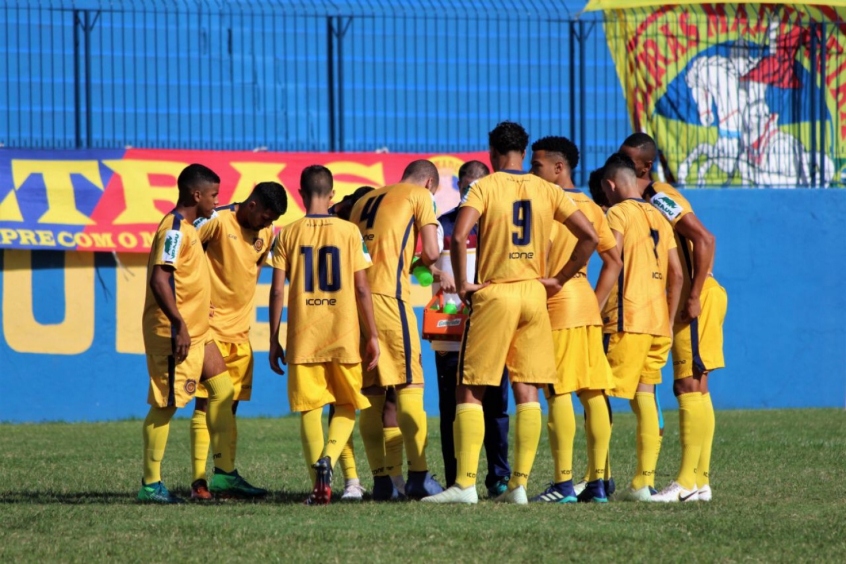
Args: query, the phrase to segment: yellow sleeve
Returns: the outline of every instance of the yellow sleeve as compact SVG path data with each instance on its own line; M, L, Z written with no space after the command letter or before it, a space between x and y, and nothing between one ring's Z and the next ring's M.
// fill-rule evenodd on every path
M619 207L613 206L607 211L607 220L608 226L612 231L616 231L620 233L625 233L625 228L627 223L625 215Z
M153 264L167 266L178 269L184 251L189 245L182 245L186 238L184 233L179 229L181 222L176 222L176 229L166 227L168 224L172 225L172 221L169 216L156 232L151 248L151 253L153 257Z
M205 244L209 241L218 237L221 233L220 224L216 210L211 218L200 218L193 223L198 232L201 243Z
M416 191L414 202L414 214L416 226L418 230L427 225L438 223L435 214L435 204L434 199L427 190Z
M553 191L554 197L553 204L554 216L556 220L562 223L566 221L572 214L578 211L578 207L575 203L564 191L557 187L554 187Z
M604 252L616 247L617 243L616 238L613 233L605 216L601 212L597 214L598 218L596 228L599 238L599 242L597 248L597 252Z
M283 229L277 236L273 247L271 264L273 268L281 270L285 272L289 272L287 260L287 251L284 244L284 238L285 230Z
M461 207L471 207L476 210L482 215L486 210L486 205L483 190L478 181L471 184L465 200Z
M677 245L674 230L670 226L666 224L662 224L662 232L663 230L662 236L667 237L669 241L668 249L672 250L677 248Z
M365 242L360 232L356 229L355 231L351 231L349 238L350 255L353 261L353 268L355 272L367 269L371 266L371 258Z
M260 256L257 261L257 264L260 266L264 265L267 261L267 259L271 249L273 241L273 228L272 226L260 232L260 238L265 241L263 250Z

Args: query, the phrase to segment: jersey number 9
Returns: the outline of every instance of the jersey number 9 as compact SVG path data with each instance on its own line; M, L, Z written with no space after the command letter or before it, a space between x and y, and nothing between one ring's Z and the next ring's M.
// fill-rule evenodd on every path
M341 289L340 256L340 249L334 246L325 246L318 249L317 266L318 287L321 292L336 292ZM304 260L304 286L305 292L311 293L315 292L314 277L314 247L302 246L300 250Z
M525 246L530 244L531 240L532 216L532 204L531 200L514 201L513 210L513 224L520 230L512 233L512 243L516 246Z

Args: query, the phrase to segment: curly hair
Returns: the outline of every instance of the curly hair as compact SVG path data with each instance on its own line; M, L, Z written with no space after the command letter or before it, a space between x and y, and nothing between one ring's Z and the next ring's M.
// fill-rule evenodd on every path
M502 155L512 152L524 152L528 146L529 136L525 130L520 124L509 121L505 121L498 124L493 130L489 132L489 145Z
M575 169L579 163L580 153L578 147L566 137L552 136L547 136L533 143L532 148L533 151L543 151L560 154L566 161L571 171Z

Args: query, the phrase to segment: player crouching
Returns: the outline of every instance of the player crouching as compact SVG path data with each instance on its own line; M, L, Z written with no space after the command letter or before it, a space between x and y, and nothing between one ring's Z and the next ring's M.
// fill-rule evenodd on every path
M323 505L330 503L333 467L355 428L355 410L369 407L371 403L361 394L362 382L359 312L368 338L364 348L367 368L373 370L379 359L378 335L373 313L370 288L365 273L370 264L370 259L357 226L330 215L327 210L334 194L332 173L324 166L314 165L305 169L301 174L300 193L307 212L305 217L283 228L274 244L272 263L274 270L270 296L271 337L269 359L273 372L284 374L279 362L289 364L288 393L291 411L301 413L301 434L304 456L314 483L313 491L304 504ZM288 307L287 357L279 342L286 274L290 282ZM334 404L334 415L330 423L328 440L324 443L322 413L326 404Z

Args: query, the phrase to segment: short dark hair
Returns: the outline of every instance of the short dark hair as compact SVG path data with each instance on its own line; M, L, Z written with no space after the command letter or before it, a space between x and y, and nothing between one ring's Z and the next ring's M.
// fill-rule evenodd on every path
M624 146L647 152L650 156L650 160L654 161L657 157L657 145L652 137L645 133L638 132L631 135L624 140L623 145Z
M566 137L558 136L547 136L537 141L532 144L532 151L543 151L560 154L566 161L571 171L575 169L579 162L580 155L578 147Z
M370 192L374 190L374 188L369 186L362 186L358 188L351 194L344 196L342 200L329 208L329 213L347 221L350 219L351 212L356 202Z
M490 169L483 162L476 160L472 160L462 164L458 171L458 177L459 181L468 176L479 177L483 177L490 174Z
M187 194L193 188L199 184L203 183L220 184L220 177L213 171L204 165L195 163L189 165L181 171L177 180L178 189L180 194Z
M588 184L590 194L595 203L600 206L609 207L611 206L602 188L601 183L604 173L604 169L601 167L590 172Z
M617 152L611 155L607 160L603 168L603 179L609 179L615 176L619 171L626 170L630 170L636 177L636 168L634 162L627 154Z
M524 152L528 145L529 135L521 125L515 122L507 121L502 121L493 130L489 132L489 145L502 155L512 152Z
M323 165L311 165L302 171L300 179L300 189L308 195L320 197L329 195L333 189L333 177L331 171Z
M266 209L268 209L277 214L282 215L286 213L288 204L287 190L279 182L268 181L257 184L250 195L250 199L256 201Z
M419 159L408 164L403 173L401 181L413 181L422 182L430 178L434 180L435 184L439 184L440 181L438 169L431 161L424 159Z

